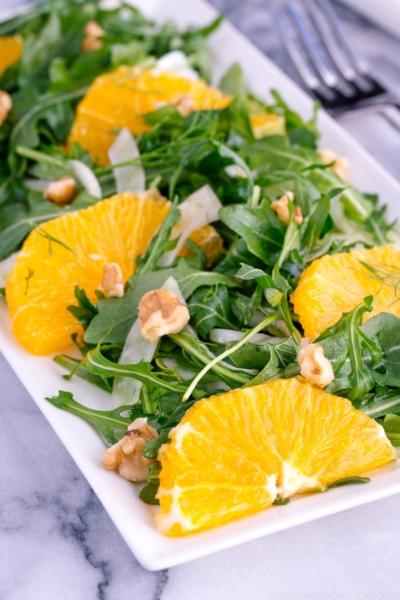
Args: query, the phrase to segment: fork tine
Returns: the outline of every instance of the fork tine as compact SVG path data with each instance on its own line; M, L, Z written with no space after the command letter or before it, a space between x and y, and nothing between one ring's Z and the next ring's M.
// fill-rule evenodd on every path
M303 49L298 42L297 38L286 16L280 7L274 2L271 8L273 16L278 27L278 31L287 50L300 76L307 88L308 88L314 92L318 91L320 87L320 82L308 65Z
M369 65L356 49L349 37L345 35L333 8L328 0L318 0L321 7L339 43L345 50L353 65L360 75L368 77L370 72Z
M338 76L322 51L313 34L302 10L293 0L287 0L286 4L293 23L302 42L317 71L326 85L330 88L338 89L340 85Z
M373 86L373 84L368 76L368 65L357 52L352 44L348 41L331 5L324 0L305 0L309 13L318 31L328 53L342 77L360 88L366 92L370 91ZM352 49L347 51L349 43ZM361 61L359 66L357 61Z
M308 14L314 22L315 28L318 32L320 37L324 44L328 54L334 64L344 78L349 81L353 81L356 77L356 71L352 66L344 52L339 48L333 35L332 30L322 12L316 0L303 0L304 3L307 9Z

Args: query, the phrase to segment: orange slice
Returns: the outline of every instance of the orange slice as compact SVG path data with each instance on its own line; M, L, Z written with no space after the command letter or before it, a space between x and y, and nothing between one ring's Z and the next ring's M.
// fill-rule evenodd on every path
M249 101L249 108L250 122L255 139L259 139L269 135L284 135L286 131L286 125L284 116L266 111L261 105L253 101Z
M206 225L192 233L189 239L199 246L205 253L207 257L207 266L211 266L216 257L224 250L223 241L221 237L212 225ZM185 256L190 257L194 255L185 247L183 247L178 256Z
M24 348L33 354L42 355L62 350L71 343L71 335L75 333L82 334L82 328L78 322L67 310L67 306L77 304L73 289L77 285L85 290L91 300L96 301L95 291L101 284L105 264L118 263L122 270L124 281L134 272L137 257L145 251L151 239L168 212L170 203L161 198L133 194L127 192L102 201L89 208L67 214L47 222L33 230L25 241L20 254L6 284L6 290L9 312L12 318L12 331Z
M327 393L311 386L302 380L289 379L275 381L251 388L237 390L197 402L185 415L180 423L171 433L171 443L162 446L159 455L162 466L158 496L161 510L156 516L156 524L161 532L170 536L180 536L206 529L258 512L269 507L277 497L285 498L310 491L323 490L339 479L363 474L393 460L398 455L386 437L383 428L372 419L355 409L348 400Z
M13 36L6 36L0 38L0 76L12 65L20 59L22 54L23 44L23 38L17 34Z
M102 165L107 165L109 161L107 151L115 139L118 128L127 127L135 136L151 129L144 122L143 115L153 111L166 104L178 104L181 99L187 97L194 110L213 110L225 108L232 99L218 90L211 88L202 80L193 81L179 76L173 73L163 73L156 75L149 71L143 71L137 68L122 66L115 71L96 78L89 91L78 106L70 137L69 142L79 142L91 155L93 160Z
M296 315L298 315L306 336L313 340L320 334L339 320L344 312L349 312L358 306L367 295L374 295L373 311L364 315L364 321L381 312L388 312L400 317L400 298L398 288L400 273L400 251L390 246L374 248L370 250L355 251L325 256L314 261L302 274L297 287L291 297ZM362 262L368 264L374 272L363 266Z

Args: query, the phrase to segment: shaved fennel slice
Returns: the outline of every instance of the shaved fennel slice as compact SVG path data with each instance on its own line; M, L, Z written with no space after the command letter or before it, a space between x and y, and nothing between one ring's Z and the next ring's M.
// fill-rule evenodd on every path
M159 59L158 59L155 67L152 71L153 74L157 75L164 72L173 72L182 77L188 79L195 81L199 79L199 75L195 70L191 68L187 57L181 50L174 50L166 54Z
M209 336L211 341L221 344L227 344L233 341L238 341L242 339L245 333L238 331L226 329L219 328L211 329ZM264 344L269 343L274 344L283 342L284 338L272 336L267 335L262 333L258 333L251 338L251 344Z
M120 130L116 139L108 151L108 155L112 165L123 163L139 158L140 154L136 141L130 131L125 127ZM122 193L127 191L134 192L144 191L146 182L145 171L141 165L128 165L115 168L113 170L118 193Z
M100 185L95 175L91 169L84 163L78 160L72 160L68 161L76 177L80 182L87 192L91 195L97 198L102 198L102 193Z
M186 370L179 366L175 360L175 359L166 357L162 359L162 363L163 363L165 367L174 369L180 376L183 381L186 381L192 379L197 373L198 372L190 371Z
M217 196L208 184L207 184L186 198L184 202L178 206L181 213L181 219L173 229L171 235L172 240L179 238L176 248L164 254L159 261L159 266L170 266L189 237L193 232L202 227L219 219L219 212L222 206Z
M16 260L18 256L19 252L17 252L12 254L4 260L0 261L0 288L5 287L6 281L14 266Z
M141 331L138 318L134 323L128 335L119 360L119 364L137 364L143 359L150 362L153 358L158 342L151 343L145 340L141 333ZM137 403L139 399L142 383L135 379L124 377L116 377L114 381L111 400L112 408L116 408L123 405L132 405ZM182 303L186 304L177 282L173 277L168 277L161 289L165 289L176 295Z

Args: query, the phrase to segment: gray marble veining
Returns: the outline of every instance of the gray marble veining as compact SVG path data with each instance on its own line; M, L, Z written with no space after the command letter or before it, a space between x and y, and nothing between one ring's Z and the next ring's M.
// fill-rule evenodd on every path
M399 495L291 529L173 569L156 573L147 572L135 560L96 497L57 437L4 360L0 358L0 600L210 600L256 600L277 597L296 598L302 590L312 595L313 591L357 591L359 597L373 597L400 588L398 571L399 557L398 534L400 518ZM347 30L384 82L400 95L400 41L379 30L341 5L339 14ZM215 6L226 13L245 34L292 77L296 76L279 42L269 15L267 0L214 0ZM353 120L345 126L400 180L399 139L378 116L369 121ZM0 0L0 8L16 4L15 0Z

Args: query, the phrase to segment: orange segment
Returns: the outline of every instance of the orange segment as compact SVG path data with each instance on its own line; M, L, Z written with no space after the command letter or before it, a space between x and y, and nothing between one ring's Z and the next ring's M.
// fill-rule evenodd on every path
M162 447L159 456L162 466L158 496L161 509L155 520L159 530L166 535L179 536L210 528L268 508L277 497L283 498L313 490L325 490L329 485L342 478L360 475L391 461L398 455L384 434L382 426L354 408L348 400L334 396L311 386L300 379L275 380L252 388L241 389L200 401L191 408L170 435L172 442Z
M91 155L96 162L106 166L109 162L107 151L117 136L114 130L126 126L135 136L151 129L144 123L143 115L164 105L178 102L182 96L189 96L193 102L194 110L213 110L225 108L232 99L218 90L211 88L202 80L194 81L183 78L173 73L163 73L155 75L150 72L127 66L121 66L115 71L96 78L89 91L78 106L69 142L79 142Z
M189 239L199 246L205 253L207 257L207 266L211 266L216 257L224 250L223 241L221 237L212 225L206 225L192 233ZM194 255L184 246L178 256L182 256L190 257Z
M264 107L256 102L250 100L249 105L249 110L250 122L255 139L259 139L269 135L284 135L286 131L285 116L266 111Z
M22 54L23 44L23 38L17 34L13 36L6 36L0 38L0 76L12 65L20 59Z
M33 230L26 240L6 284L6 291L13 332L18 341L31 353L41 355L61 350L71 343L71 334L83 332L79 322L65 309L70 305L76 305L74 286L78 285L85 290L92 301L96 301L95 290L99 288L102 280L104 265L115 262L120 265L125 282L135 269L136 258L145 251L151 239L168 212L170 203L162 199L127 192L102 201L92 207L62 216L47 222ZM58 241L51 241L50 236Z
M400 296L397 288L400 274L400 251L390 246L374 248L370 250L355 251L325 256L314 261L302 274L297 287L291 297L296 315L298 315L306 336L313 340L320 334L339 320L344 312L349 312L359 305L365 296L374 295L373 312L365 314L364 321L381 312L388 312L400 317ZM359 262L366 263L375 270L374 274Z

